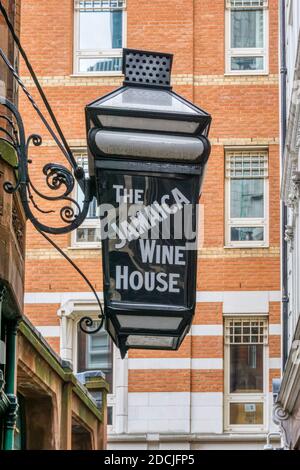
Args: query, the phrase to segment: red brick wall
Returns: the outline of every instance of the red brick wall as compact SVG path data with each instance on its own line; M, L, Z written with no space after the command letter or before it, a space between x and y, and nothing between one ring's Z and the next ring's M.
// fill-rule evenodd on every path
M201 291L278 291L280 287L279 229L279 163L278 82L276 78L278 71L277 43L278 39L278 21L277 2L270 1L269 54L270 76L225 77L224 0L167 0L163 2L156 0L127 0L127 46L174 53L173 77L176 91L210 112L213 117L211 136L213 144L201 202L204 206L204 246L200 252L197 289ZM35 69L44 84L44 90L69 141L85 139L84 107L87 103L115 88L108 79L82 86L82 78L70 77L73 73L73 0L51 0L37 4L35 0L26 0L22 6L22 42ZM269 193L270 249L224 249L224 144L269 145L269 168L270 182ZM66 292L89 291L79 276L47 243L36 231L28 226L27 251L26 292ZM223 391L223 371L215 370L162 370L134 370L129 372L129 391ZM223 337L187 337L178 352L129 351L130 357L144 358L223 358ZM101 256L98 251L89 250L84 254L75 250L67 250L89 278L97 290L102 290ZM57 147L47 146L32 150L33 163L32 170L34 182L45 189L41 171L42 166L49 161L64 161ZM57 304L26 305L26 313L36 325L58 325ZM198 304L194 324L223 324L222 302L207 303ZM22 95L21 106L27 133L39 132L47 143L50 138L27 100ZM280 304L273 301L270 305L270 323L280 323ZM280 354L280 337L271 337L270 342L270 355L277 358ZM71 243L70 235L55 237L61 247L68 249ZM57 221L56 214L43 219L49 223ZM52 346L59 350L58 340L51 339ZM36 91L29 83L29 90L38 100ZM22 75L27 79L29 74L22 65ZM279 371L273 370L272 375L279 375ZM115 82L121 83L121 78L114 78Z

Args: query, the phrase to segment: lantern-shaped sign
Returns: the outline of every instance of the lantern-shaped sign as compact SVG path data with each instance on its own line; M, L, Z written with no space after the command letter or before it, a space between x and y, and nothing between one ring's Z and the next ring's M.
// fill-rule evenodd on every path
M211 121L210 115L173 92L170 86L172 55L166 54L125 49L123 59L124 86L88 105L86 109L90 174L94 175L101 222L106 328L119 348L123 358L129 348L177 350L190 328L194 314L196 298L198 204L206 165L210 152L210 145L207 137Z

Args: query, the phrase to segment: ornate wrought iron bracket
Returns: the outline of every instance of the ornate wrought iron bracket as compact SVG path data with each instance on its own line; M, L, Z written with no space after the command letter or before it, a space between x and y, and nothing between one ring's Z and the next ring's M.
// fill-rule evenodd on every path
M86 218L93 195L90 180L85 177L84 170L77 166L73 166L73 172L65 166L54 163L47 163L43 168L46 185L51 190L60 193L53 196L41 192L32 181L29 174L29 165L33 162L29 157L30 143L37 147L42 144L42 138L36 134L30 135L26 140L23 122L20 114L15 105L5 98L0 97L0 106L6 109L6 113L0 113L0 122L5 122L5 126L0 127L2 138L15 152L17 157L17 164L13 166L16 176L16 183L9 181L4 182L4 188L7 193L11 194L19 192L26 217L43 237L57 249L60 253L77 271L83 278L93 292L95 296L100 309L100 314L96 320L101 322L93 328L94 322L90 317L83 317L80 322L81 329L88 334L96 333L102 328L104 319L104 312L98 296L92 284L70 258L46 234L58 235L68 233L78 228ZM40 199L60 204L59 216L64 225L57 227L49 226L39 220L35 214L37 212L44 214L56 213L55 209L41 209L36 199ZM84 197L82 208L72 196L76 179L83 189Z
M29 151L31 142L34 146L39 146L43 143L40 136L35 134L31 135L26 139L21 115L15 106L5 98L0 97L0 105L7 109L11 117L1 113L0 118L6 121L6 129L0 126L0 130L5 134L4 140L15 150L18 162L15 168L17 180L16 184L9 182L4 182L4 187L5 191L11 194L19 191L26 218L30 220L35 227L40 231L52 234L62 234L70 232L79 227L85 219L87 215L90 203L93 197L90 188L90 180L85 179L83 168L76 167L73 174L68 168L62 165L54 163L47 163L43 168L43 172L48 188L59 193L53 196L47 195L38 190L32 181L29 174L28 165L32 162L29 158ZM34 209L43 214L55 213L55 209L47 210L40 208L37 202L37 198L59 203L62 202L64 206L59 208L59 216L64 225L60 227L51 227L39 221L34 212ZM84 183L85 195L82 208L71 196L75 183L75 179Z
M18 163L16 169L17 183L5 182L4 189L9 193L19 192L26 216L43 237L57 249L61 254L77 271L83 278L94 294L100 309L98 317L99 324L93 328L94 321L88 317L82 318L79 324L81 329L88 334L96 333L102 328L104 320L104 312L99 298L92 284L75 264L46 233L55 235L68 233L79 227L86 218L91 201L93 197L90 180L85 178L84 170L78 166L44 92L16 33L5 8L0 1L0 11L11 35L24 61L35 84L42 100L51 118L60 140L57 136L22 81L17 71L9 61L2 49L0 49L0 55L5 64L25 94L48 131L73 169L73 173L65 166L53 163L46 164L43 169L47 185L51 190L58 191L64 188L63 192L55 196L48 196L39 191L32 182L29 175L28 166L31 162L28 157L30 143L37 147L43 143L40 136L35 134L30 135L26 141L24 128L21 116L17 109L11 102L4 98L0 98L0 104L9 111L8 116L4 114L0 116L6 125L0 129L4 135L4 140L16 151ZM53 202L66 202L64 206L60 208L60 219L64 222L64 226L58 227L51 227L39 221L32 210L32 206L37 211L43 214L48 214L55 211L41 209L36 202L35 196ZM71 197L75 182L75 178L84 195L84 199L82 207Z

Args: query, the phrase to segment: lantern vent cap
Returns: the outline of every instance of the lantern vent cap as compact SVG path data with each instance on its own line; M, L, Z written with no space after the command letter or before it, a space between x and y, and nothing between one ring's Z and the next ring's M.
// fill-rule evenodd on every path
M144 51L133 49L125 49L123 51L123 60L122 71L125 77L124 85L135 86L146 86L170 89L171 75L171 71L173 59L173 55L171 54L158 52Z

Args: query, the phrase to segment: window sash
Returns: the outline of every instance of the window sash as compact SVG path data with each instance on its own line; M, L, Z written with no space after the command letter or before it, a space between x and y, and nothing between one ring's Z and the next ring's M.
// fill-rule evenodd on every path
M98 350L93 346L93 342L97 336L92 337L91 335L87 335L86 348L86 363L88 367L95 367L106 369L112 369L112 350L108 334L105 330L101 330L101 331L95 334L99 336L101 340L102 346L100 350ZM100 359L96 366L92 359L98 356ZM97 326L98 322L95 322Z
M118 351L109 336L111 352L111 372L109 373L111 380L111 387L110 391L107 396L107 406L111 408L112 416L112 423L108 425L108 432L114 432L115 428L116 420L116 389L117 383L116 370L116 366L118 355ZM74 322L73 331L73 349L72 353L73 361L75 367L75 371L78 373L80 368L79 367L80 363L79 356L79 349L81 345L84 353L86 352L87 348L86 344L88 335L82 333L85 339L84 343L85 347L80 343L79 336L81 332L78 322ZM94 315L91 315L94 320L94 325L99 325L99 323ZM85 311L81 311L81 317L86 316L89 312ZM82 365L81 363L81 371L82 369Z
M90 4L95 3L94 7L88 5L84 11L92 12L111 11L122 11L122 44L120 48L112 48L104 49L95 47L90 49L80 49L80 13L81 15L80 5L81 1L75 0L75 16L74 39L74 73L82 75L121 75L121 66L122 50L126 45L126 1L116 0L104 1L86 1L85 4ZM95 68L95 64L91 64L94 68L94 70L87 70L81 69L80 61L89 59L91 62L103 59L107 59L108 64L106 66ZM109 65L110 59L115 59L114 64ZM116 6L117 3L120 6Z
M252 10L231 10L231 25L230 48L234 50L239 49L264 49L265 40L264 21L264 14L263 10L258 9Z
M78 166L83 168L86 177L90 176L89 175L88 160L87 154L83 152L82 152L78 154L76 158ZM90 205L89 210L87 215L87 219L96 219L97 217L97 202L96 198L94 198ZM82 207L83 206L83 202L84 194L78 184L77 183L76 199L77 203Z
M230 394L259 393L263 393L263 384L264 356L263 352L264 344L252 344L230 344L229 349L230 382L229 389ZM251 359L255 358L255 364L251 364Z
M230 194L229 217L231 222L234 220L243 221L243 224L250 220L253 224L253 220L263 221L265 217L265 207L264 200L265 196L264 179L242 179L232 179L230 183ZM255 197L262 197L262 201L255 201ZM251 192L247 195L247 191ZM233 198L235 194L236 199ZM260 213L262 209L262 214Z
M101 236L101 227L99 218L97 215L97 201L95 197L90 205L87 217L86 218L79 228L72 232L72 246L79 248L97 248L101 246L101 242L96 239L92 241L84 240L80 241L77 236L78 230L85 229L94 229L99 232L99 236ZM78 149L74 152L78 165L78 166L82 167L86 175L88 176L88 158L86 153L84 150L80 151ZM78 203L81 208L83 204L83 199L84 195L78 184L75 184L75 199Z
M234 1L228 0L226 2L226 73L237 75L258 75L267 73L268 69L268 0L263 0L253 0L250 4L248 0L232 0ZM234 11L246 11L248 10L263 10L263 38L264 42L263 47L246 48L233 48L231 42L232 29L231 12ZM237 57L259 59L259 58L263 59L263 66L260 68L244 69L240 68L234 69L232 66L232 59Z
M224 325L225 369L224 412L224 426L226 431L249 432L265 431L268 418L267 396L268 384L267 349L268 343L268 318L260 316L240 316L234 317L232 316L225 319ZM230 392L231 378L230 350L231 346L244 344L248 346L259 345L263 348L263 392L253 391L246 391ZM263 423L254 423L230 424L230 405L235 403L238 404L263 404ZM258 323L260 326L263 338L256 341L249 342L247 338L243 341L237 343L233 342L230 330L234 325L238 327L241 323L246 326L250 323L253 328Z
M122 49L123 37L123 13L120 19L119 11L113 12L98 12L101 13L106 13L106 19L102 14L98 15L92 15L87 18L84 13L82 17L79 12L78 45L78 53L92 52L97 54L101 51L104 55L108 50L111 55L115 50L117 53ZM84 33L87 26L87 24L89 29L95 27L99 28L99 31L94 39L96 41L100 41L102 36L102 42L98 44L96 42L92 44L90 42L93 38L92 33L87 44L82 44L82 41L86 42L86 37ZM121 44L113 45L114 39L121 39ZM122 31L118 30L119 25L122 29ZM100 31L102 27L105 30ZM83 30L83 36L81 35ZM108 36L104 33L108 33Z
M226 150L225 157L225 190L226 194L225 241L226 246L247 246L251 247L258 246L266 246L268 239L268 151L259 149L255 150L248 150ZM245 216L235 217L232 211L232 191L233 181L237 180L263 180L263 214L252 212L254 216L249 216L245 212ZM252 239L236 240L232 239L232 228L249 228L263 229L263 239ZM260 206L255 209L255 203L250 201L248 209L251 211L259 210ZM240 198L240 204L242 204L243 198ZM255 236L258 238L259 234L256 232Z

